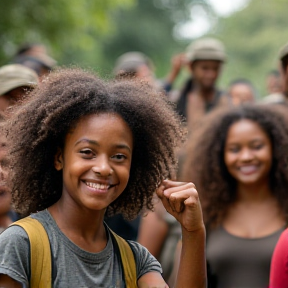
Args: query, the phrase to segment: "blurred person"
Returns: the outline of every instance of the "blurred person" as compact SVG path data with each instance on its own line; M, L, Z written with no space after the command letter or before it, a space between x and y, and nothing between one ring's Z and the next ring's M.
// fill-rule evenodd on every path
M0 67L0 111L3 111L17 102L22 99L27 92L35 87L38 83L38 77L36 73L31 69L19 64L9 64L4 66Z
M249 80L243 79L236 79L230 83L228 89L227 94L231 99L232 105L237 106L249 103L254 103L256 98L255 91L255 90L252 84Z
M163 87L166 93L169 100L169 101L177 103L179 99L180 95L180 91L178 89L174 89L173 87L176 80L179 75L185 66L187 69L187 62L186 55L185 53L181 53L179 54L173 55L171 59L171 66L170 70L164 80L162 80L163 84Z
M55 67L57 63L56 60L51 57L47 54L47 50L45 46L45 45L38 43L28 43L21 46L20 46L13 59L12 62L15 63L23 65L35 71L40 78L47 74Z
M140 52L136 51L130 51L132 52L127 52L123 54L117 58L113 72L115 77L119 79L139 78L139 79L147 81L149 83L153 84L155 80L154 77L154 67L151 59L144 54Z
M186 60L191 76L185 85L182 91L177 104L177 112L186 119L188 127L191 131L198 124L205 114L217 107L228 105L229 101L222 91L217 88L217 81L221 73L222 67L226 60L226 54L224 46L219 40L212 38L204 38L193 41L186 49Z
M286 108L262 105L245 105L210 114L205 120L205 124L197 131L197 135L193 135L188 142L186 152L186 160L183 168L182 181L192 179L197 186L202 205L207 234L207 258L209 275L208 280L209 287L236 288L268 287L270 264L273 251L278 239L288 223L288 199L287 195L288 177L287 165L288 131Z
M280 66L280 71L282 82L282 89L279 91L271 94L263 98L262 102L267 104L271 103L282 104L286 104L287 106L288 90L288 43L286 43L280 50L279 54Z
M280 70L272 70L267 74L266 81L266 90L267 88L268 95L276 93L281 93L282 91L282 82L281 75L279 71Z

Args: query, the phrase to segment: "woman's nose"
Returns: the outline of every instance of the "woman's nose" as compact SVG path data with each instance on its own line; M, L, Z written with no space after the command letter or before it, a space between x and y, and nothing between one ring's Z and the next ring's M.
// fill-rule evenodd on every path
M247 148L245 150L244 148L240 155L240 159L243 161L248 161L254 158L254 156L251 150Z
M113 171L110 165L109 158L103 155L98 155L95 159L93 164L92 171L102 176L107 176L111 175Z

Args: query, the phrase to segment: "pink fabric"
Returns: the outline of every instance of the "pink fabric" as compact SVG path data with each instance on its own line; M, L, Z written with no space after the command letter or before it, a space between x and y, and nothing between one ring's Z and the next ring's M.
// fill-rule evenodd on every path
M288 288L288 229L284 230L286 231L283 231L280 237L276 246L272 257L270 273L270 283L269 287L272 288Z

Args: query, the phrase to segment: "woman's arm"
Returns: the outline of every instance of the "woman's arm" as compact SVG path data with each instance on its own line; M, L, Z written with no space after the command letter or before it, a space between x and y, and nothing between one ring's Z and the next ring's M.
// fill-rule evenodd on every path
M18 282L14 280L8 276L3 274L0 274L0 287L3 288L22 288L22 285Z
M183 288L206 287L207 278L206 273L206 263L205 250L206 236L205 227L203 221L202 212L198 194L193 183L177 182L176 181L164 180L161 186L157 191L157 193L167 211L176 218L182 227L182 249L180 257L179 269L177 274L176 287Z
M206 271L206 265L205 248L206 236L201 207L197 191L193 183L177 182L176 181L164 180L157 191L157 194L161 200L166 210L178 220L182 227L182 249L180 257L180 261L176 283L176 288L205 288L207 280ZM159 273L150 272L143 275L138 281L138 287L143 288L165 288L169 286L164 281Z

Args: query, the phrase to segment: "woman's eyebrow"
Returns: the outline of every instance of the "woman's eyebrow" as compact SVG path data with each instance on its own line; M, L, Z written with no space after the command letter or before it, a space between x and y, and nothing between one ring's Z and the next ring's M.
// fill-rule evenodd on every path
M78 140L75 144L75 146L76 146L81 143L86 143L98 146L100 146L98 142L97 141L86 138L82 138ZM121 149L125 149L131 153L131 149L128 145L124 144L117 144L116 143L115 148Z
M86 138L82 138L78 140L75 144L76 147L77 145L84 142L85 143L86 143L99 146L99 143L97 141Z

